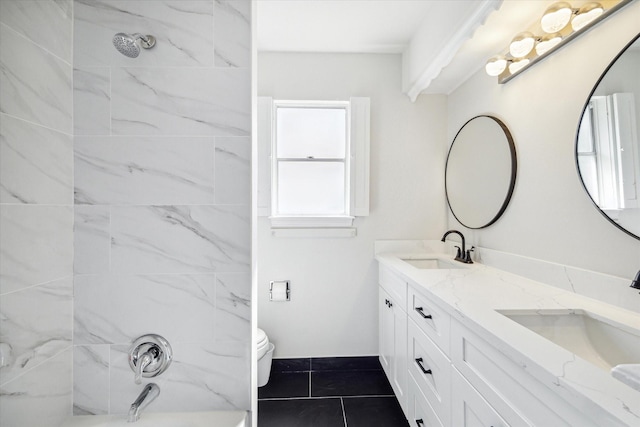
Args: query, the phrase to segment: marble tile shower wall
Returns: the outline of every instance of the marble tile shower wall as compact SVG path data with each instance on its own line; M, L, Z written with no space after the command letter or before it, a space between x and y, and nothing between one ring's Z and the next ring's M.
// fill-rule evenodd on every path
M74 151L75 213L74 414L124 413L142 388L134 383L126 354L131 341L144 333L157 333L168 339L174 350L174 362L164 374L153 379L163 390L150 411L191 411L217 409L250 409L250 2L246 0L153 1L75 0L74 37ZM157 38L156 46L132 60L116 52L110 41L117 32L151 34Z
M59 425L71 412L72 387L73 197L72 44L73 10L72 0L42 1L2 0L0 4L0 340L6 360L0 371L0 426L32 426Z

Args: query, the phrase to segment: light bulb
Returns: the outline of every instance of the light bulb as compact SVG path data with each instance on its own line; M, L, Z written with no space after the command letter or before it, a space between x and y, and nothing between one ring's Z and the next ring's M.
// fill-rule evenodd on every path
M488 60L485 66L485 70L489 76L499 76L506 69L507 63L506 59L500 55L496 55Z
M573 11L570 4L566 2L558 2L551 5L545 12L541 20L541 28L547 33L555 33L563 29L569 22L573 13Z
M556 33L557 34L552 34L544 36L538 43L535 48L537 54L540 56L544 55L547 52L552 49L556 46L562 41L562 37Z
M516 58L521 58L525 56L531 52L535 44L535 38L533 34L529 32L523 32L516 35L513 39L509 47L509 51L512 56Z
M511 64L509 64L509 70L512 75L516 73L524 67L530 63L529 59L524 58L526 59L522 59L515 61L511 62Z
M586 26L605 12L601 4L595 2L584 4L581 8L580 8L576 16L572 19L571 24L574 31L578 31Z

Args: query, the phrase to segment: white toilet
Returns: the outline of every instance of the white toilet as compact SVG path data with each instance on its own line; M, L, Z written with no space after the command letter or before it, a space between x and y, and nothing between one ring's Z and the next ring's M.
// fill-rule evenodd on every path
M267 335L262 329L258 328L256 338L258 365L258 387L261 387L267 384L270 376L271 367L273 354L275 347L274 343L270 343Z

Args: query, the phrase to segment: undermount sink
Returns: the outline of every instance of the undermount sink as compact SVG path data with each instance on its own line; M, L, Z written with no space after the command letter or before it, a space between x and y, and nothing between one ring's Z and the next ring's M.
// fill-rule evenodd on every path
M407 259L401 258L401 260L411 265L416 268L421 269L455 269L466 268L463 264L459 262L451 260L451 261L438 258L432 258L414 259L416 258Z
M541 336L601 368L609 372L615 365L640 363L640 331L629 326L620 324L586 311L578 310L498 310L498 312Z

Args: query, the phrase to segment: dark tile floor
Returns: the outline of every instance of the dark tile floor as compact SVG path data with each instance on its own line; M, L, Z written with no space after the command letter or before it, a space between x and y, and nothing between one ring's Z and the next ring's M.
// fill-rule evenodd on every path
M405 427L409 426L388 382L377 357L366 357L315 358L295 359L274 359L269 383L259 389L258 416L258 427Z

